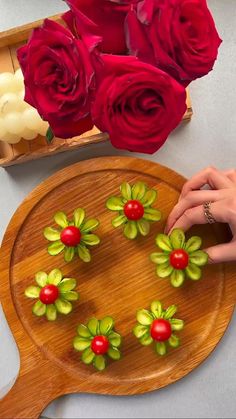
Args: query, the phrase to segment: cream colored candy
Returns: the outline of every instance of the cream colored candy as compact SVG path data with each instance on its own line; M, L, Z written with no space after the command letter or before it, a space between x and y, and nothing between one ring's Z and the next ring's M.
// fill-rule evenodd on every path
M5 117L5 125L9 133L12 134L21 135L21 134L25 128L25 126L24 122L22 118L22 114L19 112L14 112L7 114Z
M18 143L22 137L27 140L32 140L39 135L45 136L49 126L48 123L42 120L36 109L24 101L25 94L24 79L21 69L19 69L13 74L8 72L0 74L0 140L13 144Z

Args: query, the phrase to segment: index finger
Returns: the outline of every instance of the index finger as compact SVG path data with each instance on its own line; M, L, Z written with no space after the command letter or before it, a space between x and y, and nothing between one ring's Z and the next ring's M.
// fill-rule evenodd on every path
M181 199L186 196L187 193L191 191L200 189L201 188L206 185L208 185L213 189L224 189L229 188L233 186L233 182L223 173L216 169L212 167L208 167L210 168L205 169L194 176L188 181L185 184L183 188L181 193L180 198Z

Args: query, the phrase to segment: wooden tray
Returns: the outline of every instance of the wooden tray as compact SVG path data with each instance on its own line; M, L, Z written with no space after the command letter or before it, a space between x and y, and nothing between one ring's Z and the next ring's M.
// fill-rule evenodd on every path
M28 196L12 218L4 238L0 255L1 299L6 316L20 352L21 362L19 375L13 388L0 404L1 418L36 418L50 402L61 395L76 392L84 392L117 395L129 395L143 393L163 387L183 377L200 364L212 351L221 338L230 320L236 298L236 282L235 265L211 265L204 268L204 278L198 283L188 280L182 289L174 289L167 280L158 279L155 275L155 267L149 260L148 255L155 250L154 239L157 233L163 231L167 216L176 202L184 182L182 177L169 169L145 160L120 157L105 157L81 162L58 172L40 185ZM163 216L162 222L153 224L149 237L129 241L123 237L121 229L114 229L111 225L112 213L105 209L105 201L111 195L118 194L119 186L125 179L132 183L138 180L145 181L149 186L158 190L159 198L156 207L161 209ZM53 258L46 252L47 243L42 234L43 227L51 224L54 213L60 209L71 215L76 207L85 207L88 217L97 216L101 222L98 232L101 238L101 245L92 250L93 261L89 264L85 264L77 259L66 265L61 254ZM82 297L70 315L51 323L31 315L32 301L24 297L24 289L33 282L34 274L39 270L49 271L55 267L61 268L65 275L79 278L78 289ZM80 360L80 355L72 349L72 340L76 332L76 325L94 316L100 318L109 314L115 318L117 330L123 335L122 361L111 363L103 373L96 372L92 367L86 367ZM131 331L136 321L136 310L147 307L153 299L161 299L164 305L176 304L180 307L178 314L187 324L181 333L182 345L179 349L170 351L166 357L161 358L156 355L153 348L141 346ZM203 237L205 247L228 238L224 226L208 226L194 228L191 233L197 233Z
M107 135L102 133L95 127L91 130L78 137L66 140L55 138L50 146L47 143L45 137L39 136L34 140L32 141L21 140L19 144L11 145L0 141L0 166L5 167L25 162L31 160L65 151L73 150L87 145L106 141L108 137ZM43 20L41 20L0 33L0 72L8 71L12 72L19 68L19 64L16 55L16 51L18 47L26 42L32 30L42 24ZM190 120L193 112L189 95L187 91L187 111L183 118L186 122ZM49 18L61 22L60 15L56 15Z

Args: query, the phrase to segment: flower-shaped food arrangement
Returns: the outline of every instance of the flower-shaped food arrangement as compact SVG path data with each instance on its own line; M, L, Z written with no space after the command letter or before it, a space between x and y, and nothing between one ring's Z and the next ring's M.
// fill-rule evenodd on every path
M33 313L37 316L41 316L45 315L49 321L54 321L57 317L57 312L65 315L70 313L73 307L71 301L75 301L79 299L79 295L77 291L73 290L77 287L77 280L73 278L63 278L62 272L58 269L53 269L48 275L44 272L39 272L35 274L35 279L37 286L32 285L26 288L25 292L25 296L32 299L37 299L32 309Z
M147 346L154 342L155 342L155 348L157 353L162 356L167 353L168 345L173 348L177 348L180 344L180 339L172 332L182 330L184 326L184 321L180 319L173 318L173 317L177 311L177 307L173 305L164 310L160 301L153 301L151 304L151 310L142 309L137 312L137 318L138 324L134 327L133 332L134 334L139 340L142 345Z
M58 227L59 228L49 227L44 228L44 237L51 242L48 247L48 253L53 256L57 255L64 251L64 258L66 262L71 262L76 254L85 262L91 262L91 256L90 251L86 246L94 246L100 244L100 238L92 232L99 226L99 221L96 219L85 219L85 209L79 208L74 211L72 221L69 220L64 212L60 211L54 215L54 220Z
M82 352L82 360L86 365L93 364L96 369L100 371L104 370L106 366L106 356L110 357L113 360L120 360L121 354L118 348L120 347L121 343L121 336L114 331L114 321L112 317L107 316L101 320L97 320L96 318L92 318L88 321L87 325L80 324L77 328L77 335L73 341L73 346L75 350Z
M184 232L180 229L174 229L169 236L160 233L156 238L156 244L163 252L152 253L150 256L151 260L158 265L156 271L157 276L161 278L166 278L170 276L170 280L173 287L180 287L184 282L186 277L192 280L200 280L202 273L200 268L208 263L208 256L206 252L199 250L202 244L201 238L197 236L193 236L186 241Z
M131 239L135 239L139 232L142 236L146 236L150 230L150 222L160 221L161 217L161 213L158 209L152 208L152 205L155 201L157 197L157 192L152 189L148 189L144 182L137 182L132 186L127 182L125 182L120 185L121 196L117 197L113 196L108 199L106 203L107 208L118 213L118 215L112 220L112 224L115 228L123 225L124 227L123 231L126 238Z

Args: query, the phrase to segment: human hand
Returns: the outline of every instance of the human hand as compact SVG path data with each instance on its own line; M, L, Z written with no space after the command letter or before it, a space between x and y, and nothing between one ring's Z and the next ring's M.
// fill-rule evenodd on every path
M213 167L209 167L194 176L184 185L178 202L172 211L168 218L165 230L168 234L175 228L180 228L186 231L191 228L194 224L207 224L207 219L204 213L203 205L207 202L211 202L210 211L216 222L228 223L232 232L233 238L231 242L214 246L204 250L208 253L210 262L215 263L230 261L236 261L236 170L221 171ZM200 189L207 184L210 189Z

